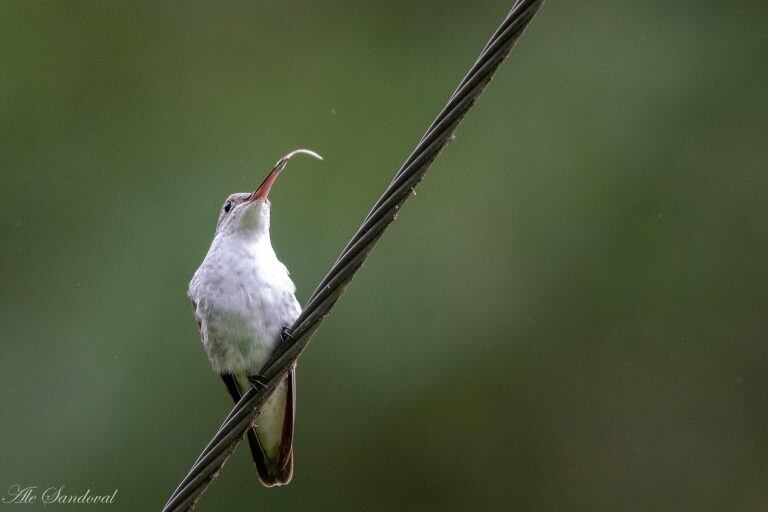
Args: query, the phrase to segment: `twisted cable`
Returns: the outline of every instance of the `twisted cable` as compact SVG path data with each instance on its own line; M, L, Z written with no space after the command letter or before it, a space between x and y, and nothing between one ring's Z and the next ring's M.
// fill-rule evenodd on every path
M189 472L172 494L163 508L164 512L177 512L191 510L233 451L274 389L282 380L303 351L323 319L329 313L388 225L395 220L401 206L409 197L445 144L452 139L455 129L479 96L541 5L544 0L517 0L502 23L489 40L482 52L410 155L398 171L384 193L374 205L353 237L343 250L331 269L308 300L302 312L291 327L285 330L279 343L251 387L234 407L193 465Z

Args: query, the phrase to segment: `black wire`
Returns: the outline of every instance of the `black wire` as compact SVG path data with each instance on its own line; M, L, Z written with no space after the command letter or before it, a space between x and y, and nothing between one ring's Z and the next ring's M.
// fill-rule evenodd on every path
M164 508L163 512L191 510L242 438L260 409L304 349L322 320L331 310L385 229L396 217L400 207L408 198L444 145L451 139L458 124L480 94L542 4L543 0L517 0L502 24L494 33L477 60L451 96L445 106L364 220L361 226L342 252L331 269L312 294L301 314L290 328L286 330L270 359L261 370L259 380L245 393L226 418L217 432L198 458L189 472L172 494Z

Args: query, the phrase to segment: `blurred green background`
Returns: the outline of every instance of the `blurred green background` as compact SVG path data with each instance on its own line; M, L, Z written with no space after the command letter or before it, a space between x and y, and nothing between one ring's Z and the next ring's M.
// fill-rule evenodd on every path
M289 487L267 491L258 485L246 451L241 446L198 505L198 510L768 510L768 229L768 35L766 2L600 1L546 3L497 76L317 335L300 361L295 479ZM184 291L211 240L219 207L228 193L253 189L278 157L299 146L324 154L325 162L295 161L273 190L272 241L306 299L513 3L494 0L482 2L0 2L0 238L0 326L3 356L0 360L0 497L12 483L106 493L119 488L116 504L93 507L106 510L158 510L231 407L227 392L207 362Z

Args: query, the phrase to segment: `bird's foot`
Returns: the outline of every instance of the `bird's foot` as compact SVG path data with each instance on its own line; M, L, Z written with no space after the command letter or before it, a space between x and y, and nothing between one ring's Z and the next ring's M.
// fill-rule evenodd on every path
M283 342L287 342L288 341L293 342L297 341L295 337L289 333L289 327L284 327L281 334L281 338Z
M258 389L263 389L267 387L267 382L265 378L258 374L248 376L248 379L252 385Z

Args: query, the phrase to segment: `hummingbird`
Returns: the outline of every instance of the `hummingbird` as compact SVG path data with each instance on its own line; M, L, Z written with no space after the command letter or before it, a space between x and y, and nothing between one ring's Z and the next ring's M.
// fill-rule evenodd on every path
M270 239L270 190L289 159L298 154L306 154L321 160L321 155L306 149L297 149L282 157L253 192L231 194L225 201L220 211L214 237L206 256L189 283L188 296L191 301L203 344L214 371L220 375L235 403L247 391L270 356L284 329L292 324L302 311L295 295L296 288L285 265L278 260ZM286 378L278 385L257 416L247 434L250 449L260 482L266 487L285 485L291 481L293 472L293 439L296 405L295 363Z

